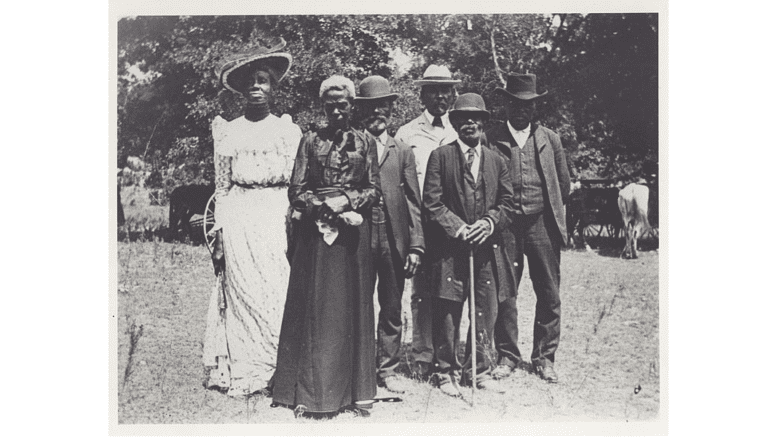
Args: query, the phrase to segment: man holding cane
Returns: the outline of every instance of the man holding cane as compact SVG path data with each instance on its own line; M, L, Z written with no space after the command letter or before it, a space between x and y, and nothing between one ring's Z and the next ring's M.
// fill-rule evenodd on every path
M424 211L430 223L426 231L427 252L429 261L427 282L433 300L432 320L434 359L437 369L436 380L442 392L451 396L459 396L457 376L462 367L457 357L460 324L464 302L469 294L470 279L475 281L475 310L477 376L473 377L471 368L465 369L462 379L464 385L475 383L479 389L504 392L499 383L489 376L492 365L486 353L492 342L499 288L513 288L516 283L506 249L503 243L501 230L508 226L513 205L513 196L509 170L498 155L481 144L484 124L490 115L481 96L470 93L458 97L450 114L450 119L460 138L431 152L427 167L424 186ZM474 278L469 278L469 250L474 252ZM469 335L464 363L468 363L474 346Z

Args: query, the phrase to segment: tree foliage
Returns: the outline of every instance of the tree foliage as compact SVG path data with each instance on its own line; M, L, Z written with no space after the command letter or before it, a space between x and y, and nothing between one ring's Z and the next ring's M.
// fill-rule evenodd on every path
M218 114L230 120L242 113L243 98L218 87L217 67L229 56L256 47L272 37L283 36L294 59L291 70L276 91L273 113L289 113L305 132L324 120L318 101L319 83L332 74L343 74L357 82L372 73L388 77L398 95L390 133L423 111L414 81L430 63L445 63L462 82L458 91L482 93L497 122L504 119L503 104L493 91L503 86L505 72L531 72L538 75L538 89L551 91L540 109L541 122L559 133L581 176L609 177L638 170L645 160L656 162L658 147L658 16L654 14L524 15L486 15L246 16L144 16L121 19L118 24L118 152L120 167L127 156L140 156L153 163L152 185L171 187L183 183L211 181L213 177L210 121Z

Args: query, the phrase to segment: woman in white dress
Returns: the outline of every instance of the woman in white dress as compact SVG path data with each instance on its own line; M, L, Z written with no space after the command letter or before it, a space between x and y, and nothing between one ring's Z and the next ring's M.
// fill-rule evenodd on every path
M244 95L247 102L243 116L229 122L217 115L212 124L216 178L216 238L212 258L217 275L223 272L221 286L214 291L209 310L203 356L204 365L211 368L207 386L226 390L229 396L241 396L263 391L267 394L268 383L275 369L278 341L288 281L289 267L285 254L287 245L285 219L289 205L287 189L294 163L295 152L301 138L301 131L288 115L277 117L269 112L273 89L288 71L291 63L291 55L277 52L286 42L279 38L273 47L265 47L227 62L220 70L220 82L226 89Z

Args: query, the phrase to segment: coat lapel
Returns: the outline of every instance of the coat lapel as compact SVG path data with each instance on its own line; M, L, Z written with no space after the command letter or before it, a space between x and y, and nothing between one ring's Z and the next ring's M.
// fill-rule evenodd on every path
M505 121L504 123L500 124L493 137L488 139L495 147L495 151L498 151L503 156L511 160L512 158L512 147L518 147L508 129Z
M538 125L533 125L533 131L529 138L534 141L535 153L537 153L539 157L540 165L543 174L546 175L551 171L555 171L555 163L552 156L549 151L552 149L547 149L548 139L542 130L537 129Z

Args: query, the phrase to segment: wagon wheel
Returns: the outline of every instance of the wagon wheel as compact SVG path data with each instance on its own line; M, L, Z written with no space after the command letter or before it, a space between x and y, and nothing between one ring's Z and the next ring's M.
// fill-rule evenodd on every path
M216 204L215 199L215 192L209 199L206 205L202 222L204 235L207 249L212 253L215 240L215 232L212 230L215 226L215 208Z

